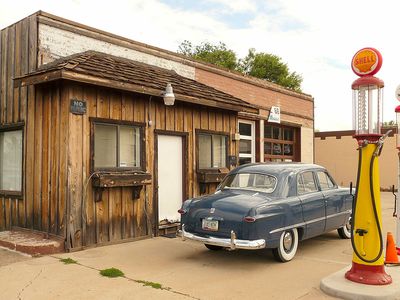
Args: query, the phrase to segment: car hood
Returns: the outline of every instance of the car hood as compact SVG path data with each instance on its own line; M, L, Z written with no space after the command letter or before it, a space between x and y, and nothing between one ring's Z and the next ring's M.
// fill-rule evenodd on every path
M192 209L208 209L215 208L215 210L243 215L247 215L251 209L261 204L271 201L267 194L253 191L241 190L231 190L225 189L214 194L205 196L198 198L192 200L190 207Z

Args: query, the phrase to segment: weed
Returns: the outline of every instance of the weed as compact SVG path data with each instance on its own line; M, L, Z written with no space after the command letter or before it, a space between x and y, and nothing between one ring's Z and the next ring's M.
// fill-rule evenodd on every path
M135 282L143 284L145 286L149 286L156 289L164 289L160 283L156 283L148 281L140 280L135 280Z
M77 261L74 260L70 258L64 258L66 259L61 259L59 260L65 264L77 264Z
M110 269L106 269L100 270L100 274L103 276L114 278L115 277L120 277L124 276L124 274L121 270L114 268L108 268Z

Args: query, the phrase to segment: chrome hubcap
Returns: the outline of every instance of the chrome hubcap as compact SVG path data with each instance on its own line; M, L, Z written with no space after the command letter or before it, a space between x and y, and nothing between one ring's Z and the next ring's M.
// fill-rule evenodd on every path
M292 236L290 232L286 232L284 235L283 240L283 244L285 251L287 251L291 250L291 249L293 242Z
M351 218L349 218L348 221L345 226L348 232L349 231L350 233L351 229Z

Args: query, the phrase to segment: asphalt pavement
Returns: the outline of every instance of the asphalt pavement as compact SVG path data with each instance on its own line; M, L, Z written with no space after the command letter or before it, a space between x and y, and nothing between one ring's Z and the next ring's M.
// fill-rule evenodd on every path
M110 246L98 247L81 251L34 258L24 257L20 261L5 265L0 258L0 299L179 299L299 299L303 300L318 299L335 299L321 292L319 287L321 279L342 269L351 264L352 252L350 241L340 239L335 231L312 239L301 242L295 258L289 263L279 263L275 261L271 252L266 250L250 251L210 251L200 244L189 241L182 242L179 238L167 238L161 237ZM382 193L383 232L394 231L396 220L392 217L394 198L390 193ZM110 278L101 275L99 271L114 267L125 273L124 277ZM72 258L77 263L65 264L59 259ZM0 250L0 257L5 254Z

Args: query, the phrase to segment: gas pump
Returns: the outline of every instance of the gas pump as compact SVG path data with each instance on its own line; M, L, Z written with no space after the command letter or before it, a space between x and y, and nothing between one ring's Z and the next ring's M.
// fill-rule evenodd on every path
M386 136L381 134L382 111L382 96L384 81L372 75L378 72L382 62L382 58L379 52L373 48L364 48L357 52L352 61L352 69L360 77L352 83L353 97L353 125L356 131L354 136L358 145L358 167L356 193L353 204L351 227L351 240L353 251L352 268L344 274L346 279L363 284L376 285L383 285L392 283L392 277L386 273L384 267L382 226L381 217L380 185L379 178L379 156L382 150L384 140Z

